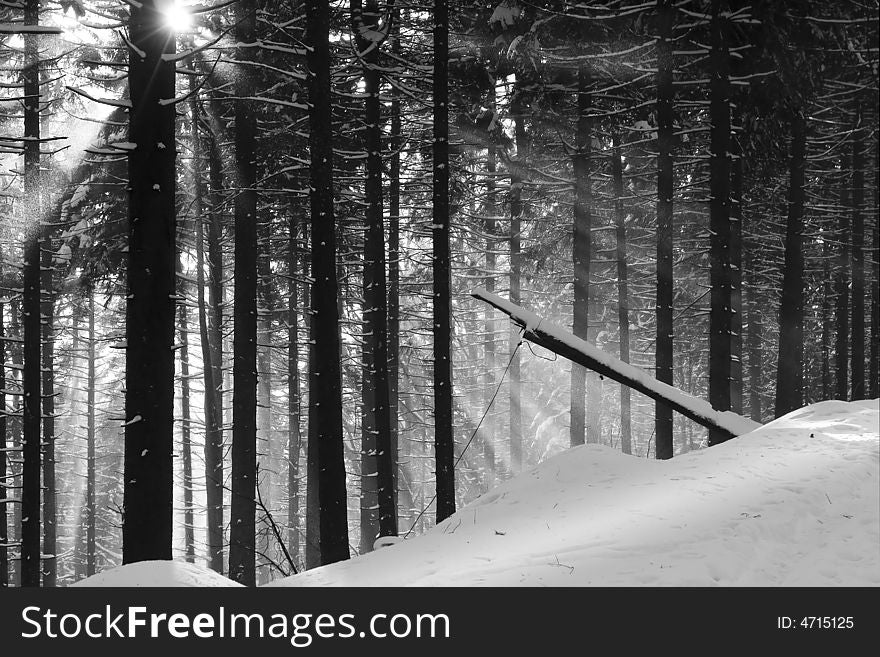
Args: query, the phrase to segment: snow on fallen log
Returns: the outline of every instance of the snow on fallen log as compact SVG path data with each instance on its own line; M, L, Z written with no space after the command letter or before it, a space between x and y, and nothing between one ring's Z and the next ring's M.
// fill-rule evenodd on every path
M481 288L472 291L472 296L491 305L510 317L513 322L523 328L525 338L563 357L633 389L666 405L704 427L718 429L733 437L748 433L763 425L729 411L717 411L706 401L689 395L674 387L659 381L646 371L622 361L539 316Z

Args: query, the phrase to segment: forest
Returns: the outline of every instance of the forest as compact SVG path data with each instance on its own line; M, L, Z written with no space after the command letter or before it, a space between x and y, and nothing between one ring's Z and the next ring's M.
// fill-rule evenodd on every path
M64 587L122 564L172 559L200 564L246 586L261 585L417 537L490 491L575 446L601 445L638 459L666 460L719 445L752 428L822 400L860 401L880 398L880 231L878 227L878 1L874 0L428 0L0 0L0 587Z

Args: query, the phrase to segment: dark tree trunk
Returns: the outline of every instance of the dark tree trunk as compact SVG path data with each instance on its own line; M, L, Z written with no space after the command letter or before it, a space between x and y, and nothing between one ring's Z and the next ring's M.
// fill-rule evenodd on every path
M861 106L856 107L856 129L852 136L852 292L852 327L851 372L852 382L851 399L856 400L864 399L866 394L865 375L865 309L864 304L865 282L864 253L864 217L862 211L864 203L864 160Z
M880 193L880 162L878 162L878 152L875 147L874 169L875 173L874 200L873 210L875 219L873 233L872 263L873 277L871 284L871 338L869 356L869 398L874 399L880 397L880 268L877 263L880 259L880 227L876 218L878 211L878 193Z
M821 323L822 327L821 344L821 377L822 399L828 400L833 398L833 386L831 372L831 337L833 330L831 307L833 290L831 270L831 262L832 255L827 236L824 236L822 249L823 271L823 291L821 309Z
M297 562L299 558L299 497L299 465L302 439L300 427L301 405L299 373L299 303L298 284L300 250L297 243L299 218L292 206L290 212L288 252L288 262L290 279L289 286L288 313L288 355L287 359L288 389L288 536L288 548L292 559Z
M435 436L437 523L455 513L454 447L451 342L451 304L449 170L448 118L449 112L448 70L449 34L448 0L434 0L433 51L434 58L433 79L433 183L432 187L433 217L432 241L433 245L432 277L433 283L434 424Z
M349 558L344 452L343 448L338 287L336 275L336 239L333 200L332 105L330 91L329 6L316 0L306 2L308 55L310 106L310 147L311 259L313 286L311 297L311 345L309 383L310 408L308 441L309 459L309 493L314 488L319 514L318 541L321 565ZM311 542L316 538L310 534L307 539Z
M40 353L41 329L40 230L37 224L29 228L24 247L22 319L24 337L22 382L23 388L23 419L21 517L21 585L27 587L40 586L41 445L41 371ZM24 133L27 140L24 145L24 189L23 208L25 216L40 218L40 70L37 36L25 34L24 105ZM39 0L27 0L25 7L25 25L38 25Z
M6 394L7 385L6 378L6 333L4 319L5 306L0 302L0 588L9 587L8 550L7 500L6 487L12 477L7 475L7 435L8 423L7 419ZM0 274L2 274L2 265L0 265ZM0 253L0 260L2 260L2 253Z
M844 155L841 159L841 167L840 210L837 239L838 243L838 250L835 269L835 319L836 329L835 351L836 399L847 400L849 391L849 274L850 265L849 246L851 237L849 216L847 212L850 197L849 158Z
M41 309L42 337L41 369L42 399L42 432L43 454L42 458L43 476L43 543L42 586L55 588L57 575L56 539L57 534L56 525L55 426L54 345L54 305L55 301L53 256L51 223L47 221L43 231L41 279L42 296Z
M591 73L587 64L580 64L578 71L576 149L573 164L575 195L573 242L574 295L573 318L573 334L582 339L588 339L590 282L592 251L591 239L592 219L592 184L590 176L591 152L591 120L589 116L592 103L591 88L592 84ZM595 404L595 399L586 400L586 390L587 370L578 365L572 363L571 376L571 405L570 446L584 445L586 428L586 403Z
M672 30L676 12L670 0L658 0L657 7L659 30L657 45L658 68L656 81L657 95L658 147L657 164L658 169L657 186L656 327L655 356L655 376L661 382L672 385L673 379L673 209L674 180L672 151L674 143L673 112L673 69ZM671 407L658 402L655 406L655 455L657 459L667 459L673 457L673 419Z
M203 202L205 192L199 164L196 166L193 186L195 198L194 209L196 236L196 272L198 320L203 368L204 391L203 400L205 423L204 454L206 489L206 519L208 566L217 572L223 573L223 497L222 372L220 363L222 351L222 255L220 242L219 213L215 203L209 218L208 242L208 264L211 304L209 310L205 296L205 246ZM192 119L191 127L194 161L200 164L203 144L199 128L201 117L200 104L194 97L190 104ZM213 134L206 133L212 192L216 193L221 185L219 156Z
M804 226L806 119L798 113L793 122L790 162L790 180L785 250L785 262L781 302L775 413L776 418L802 406L803 400L803 340L804 302L803 298L804 278L803 234Z
M364 401L362 463L362 485L375 489L375 523L372 522L373 508L362 509L362 516L370 533L378 529L378 536L393 536L397 534L397 516L394 504L394 472L396 465L396 454L392 453L388 368L388 317L384 223L383 217L379 50L380 45L360 37L361 29L368 29L378 32L380 19L377 1L367 0L364 12L361 0L351 0L351 9L358 50L362 52L363 74L365 85L365 122L366 178L365 182L366 222L364 253L364 371L363 394ZM367 541L362 535L361 548L372 549L373 538Z
M623 199L624 193L623 170L619 136L613 133L612 174L614 193L614 210L616 229L616 243L618 310L619 339L620 359L626 363L630 363L629 303L627 257L626 216ZM632 454L631 409L631 392L628 386L620 385L620 428L621 448L624 454Z
M96 502L95 498L96 486L96 408L95 404L96 384L96 349L94 289L89 289L87 365L87 463L86 508L87 519L86 536L86 576L95 575L96 569Z
M179 307L180 363L181 391L181 444L183 479L184 533L185 560L191 563L195 561L195 548L193 514L193 494L191 440L191 427L189 367L188 324L185 295L181 289L181 299ZM195 221L202 221L199 213Z
M497 233L497 187L496 183L497 165L497 150L489 135L490 142L487 149L486 174L486 200L483 210L485 215L486 245L485 263L486 267L484 282L488 291L495 291L496 259L496 251L498 247L498 240L494 237ZM496 326L493 309L487 307L484 316L485 337L484 341L485 369L482 402L485 408L489 408L496 385L495 374L497 352L496 335ZM480 431L480 439L483 449L483 474L485 482L484 488L488 490L494 487L496 423L494 414L490 411L487 415ZM489 102L491 111L496 112L494 78Z
M257 385L257 195L255 187L255 163L256 119L252 101L245 99L252 94L251 70L242 67L237 77L235 109L235 156L239 191L235 197L234 273L235 287L233 305L234 328L233 339L233 418L229 566L229 578L248 586L255 586L256 443ZM238 7L237 38L241 44L251 44L255 41L256 7L254 0L245 0ZM242 61L251 58L249 49L240 48L238 56Z
M730 199L731 195L730 164L730 101L729 58L727 39L727 20L721 15L723 0L713 0L711 26L712 36L710 92L711 151L710 162L710 280L711 294L709 325L709 402L717 411L731 410L731 344L732 340L731 283L731 239L732 235ZM724 441L723 435L710 429L708 441L710 446Z
M391 148L389 191L388 268L388 351L389 406L391 451L395 460L392 474L395 515L399 514L398 492L399 488L399 390L400 276L400 246L401 150L403 146L401 115L400 90L392 85L390 114ZM392 22L392 52L397 58L401 56L400 33L400 9L396 4L393 9Z
M131 105L128 140L138 146L129 153L129 226L128 295L126 325L126 406L124 480L123 563L171 558L172 529L174 370L174 336L176 299L175 132L175 105L159 103L175 96L175 63L163 60L161 55L175 52L175 41L156 0L147 0L130 8L130 41L144 56L130 47L129 78Z
M516 159L511 166L510 214L511 218L510 237L510 302L517 304L521 304L521 284L522 272L521 238L522 220L524 210L522 200L523 183L529 159L529 146L523 113L524 105L516 95L518 90L515 85L514 91L515 97L511 107L514 123L514 132L516 151ZM511 361L510 366L510 459L511 469L514 474L521 472L523 459L522 413L521 404L521 364L518 348L520 332L512 328L510 344Z
M730 369L730 409L741 416L743 412L743 346L742 258L743 214L743 161L739 134L732 136L730 142L732 159L730 174L731 191L730 204L730 246L729 251L730 273L730 292L731 296L730 307L731 335L730 344L731 356ZM736 128L741 127L741 111L737 110L735 117Z

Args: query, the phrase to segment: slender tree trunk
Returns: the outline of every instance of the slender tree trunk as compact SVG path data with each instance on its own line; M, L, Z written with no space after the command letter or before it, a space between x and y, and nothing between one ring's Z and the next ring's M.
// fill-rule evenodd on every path
M657 207L656 306L655 375L660 382L673 385L673 210L674 179L672 150L674 145L673 110L674 89L673 84L673 53L671 41L675 10L670 0L658 0L657 7L659 30L657 45L658 68L656 81L657 93L658 148ZM655 455L657 459L667 459L673 457L673 418L671 408L661 403L655 403Z
M311 297L311 345L309 383L310 409L308 443L309 457L309 496L315 488L319 516L318 541L321 565L349 558L344 452L343 447L339 317L337 302L339 297L336 273L336 237L333 201L332 105L330 93L329 5L317 0L308 0L306 4L310 106L310 147L311 259L313 286ZM311 543L316 537L309 535L308 539Z
M524 106L518 95L518 85L515 84L511 112L513 114L516 151L516 160L511 166L510 213L511 218L510 237L510 299L512 303L521 304L522 257L521 248L521 233L524 210L522 199L523 183L529 162L529 146L523 113ZM523 459L522 413L521 404L521 360L517 349L519 342L519 331L512 328L510 343L511 362L510 367L510 456L511 471L515 474L521 472Z
M400 430L399 421L400 297L400 197L402 133L400 91L397 86L392 86L390 111L391 149L389 192L388 269L388 368L391 453L395 460L392 474L395 515L399 514L398 492L399 488L399 440ZM400 6L394 5L392 16L392 53L397 57L401 57L400 28Z
M743 349L742 254L743 214L743 167L742 152L739 134L732 134L730 145L731 149L730 174L731 193L730 200L730 246L729 250L730 272L730 312L731 332L730 347L731 353L730 370L730 409L739 415L743 414ZM737 129L742 126L741 112L738 108L734 116Z
M42 459L43 475L43 509L42 513L43 527L42 586L55 588L57 579L56 529L55 422L54 347L55 300L54 283L54 274L51 221L47 218L43 231L41 279L42 296L41 309L42 336L41 375L43 455Z
M365 372L364 391L365 413L363 419L364 435L368 438L363 449L362 482L375 476L378 531L379 536L393 536L397 534L397 516L394 504L394 470L396 466L396 454L392 454L388 369L388 317L384 223L383 219L380 92L379 43L360 37L362 28L378 32L380 17L376 0L367 0L364 11L360 0L351 0L351 8L358 50L362 53L363 73L365 84L365 117L366 179L365 183L366 225L364 252L364 354ZM366 509L366 518L369 526L370 509ZM368 489L375 482L367 481Z
M87 365L87 468L86 511L87 517L86 540L86 576L95 575L96 569L96 502L95 498L96 486L96 387L96 361L95 310L94 289L89 289Z
M776 418L800 407L803 402L803 340L804 302L803 298L804 278L803 234L804 226L806 124L806 119L798 113L793 123L790 163L790 184L788 202L788 211L780 322L775 414Z
M7 435L8 423L7 419L6 392L7 387L6 376L6 334L4 316L5 309L4 304L0 303L0 588L9 588L8 545L7 503L6 486L12 478L7 475ZM2 253L0 253L0 262L2 262ZM2 274L2 265L0 265L0 274Z
M623 198L624 193L623 168L619 135L613 133L612 175L614 192L614 210L616 229L616 245L619 337L620 359L626 363L630 363L629 302L627 256L626 216ZM631 392L628 386L620 385L620 427L621 447L623 454L632 454L631 405Z
M257 259L258 255L255 174L256 119L252 102L246 98L253 94L251 72L243 66L238 77L235 106L235 156L239 191L235 198L234 278L233 393L232 484L230 515L229 577L247 586L255 586L256 527L255 520L257 409ZM238 41L244 45L255 41L256 7L254 0L243 0L238 9ZM248 48L240 48L238 57L244 61L251 57Z
M573 164L575 188L573 255L574 285L573 333L584 340L588 338L590 283L592 251L591 231L592 227L592 184L590 176L592 127L589 115L592 103L591 88L592 84L591 73L587 64L580 64L578 71L578 89L577 93L578 115L576 138L576 151ZM571 376L571 407L570 440L571 447L584 444L586 427L586 409L585 405L587 370L578 365L572 363ZM598 400L590 399L586 403L595 404Z
M288 330L288 455L288 548L292 559L296 562L299 558L299 497L299 465L302 440L300 426L301 404L299 376L299 299L297 278L300 273L298 265L300 250L297 244L299 217L292 206L290 212L288 254L289 271Z
M159 103L175 96L175 63L161 57L175 51L175 41L156 0L145 0L130 7L129 83L132 108L129 121L129 141L138 146L129 153L129 235L128 288L126 326L126 403L124 480L123 563L171 558L173 489L174 333L176 308L175 123L175 105Z
M831 372L831 337L833 330L833 325L831 311L831 306L833 290L831 268L830 263L832 256L827 237L823 241L822 255L823 265L823 294L821 308L821 323L822 327L821 344L821 377L822 399L828 400L833 398L833 386Z
M191 425L189 367L188 323L185 296L182 289L179 307L180 361L181 383L181 444L183 475L184 536L185 559L192 564L195 560L195 551L193 505L192 461L191 446ZM201 221L201 216L197 215L197 221ZM181 289L183 284L181 280Z
M864 217L862 211L864 203L864 148L862 132L862 110L859 104L856 109L856 130L852 136L852 297L852 335L851 368L852 384L851 399L856 400L864 399L867 391L865 381L865 311L864 301L865 285L864 250Z
M201 174L202 148L203 144L200 130L201 114L197 100L194 96L190 103L194 169L194 203L196 255L196 278L199 331L203 366L204 393L203 400L205 422L204 453L206 496L206 521L208 566L217 572L223 573L223 441L222 428L223 420L221 391L222 377L220 358L222 351L222 260L218 211L215 204L209 218L209 251L208 264L211 299L210 310L206 303L204 212L205 189ZM207 133L209 170L214 194L222 183L213 135Z
M836 326L835 357L836 390L835 397L840 400L847 400L849 391L849 278L850 258L849 254L850 234L850 223L847 211L850 195L849 158L843 155L841 163L840 214L837 239L838 243L838 251L835 272L835 322Z
M487 149L486 172L486 202L484 207L485 219L484 225L487 234L485 259L486 273L484 280L487 290L494 291L497 264L496 253L498 242L495 238L498 229L497 222L497 187L496 183L497 165L497 150L489 135L490 142ZM482 402L485 408L489 408L496 384L495 378L496 360L496 326L493 309L485 308L484 325L486 333L484 344L485 364L484 385ZM489 490L494 487L495 467L495 454L494 445L496 437L496 416L490 410L484 421L480 434L483 451L483 474L485 482L484 489ZM490 101L490 111L496 112L495 93L495 81L493 77Z
M880 397L880 227L876 218L878 211L878 193L880 193L880 162L878 162L878 152L875 146L874 170L875 174L873 216L875 217L873 233L872 264L873 278L871 284L871 336L869 356L869 398L874 399Z
M731 246L732 229L731 225L730 134L730 101L729 58L727 39L727 20L721 15L723 0L713 0L711 25L712 37L710 95L711 146L710 167L710 278L711 294L709 328L709 401L715 410L726 411L731 409L731 345L732 341ZM724 437L720 432L709 430L709 446L723 442Z
M451 304L449 170L448 118L449 102L448 80L449 30L448 0L433 0L433 53L434 57L433 80L433 181L432 189L433 219L432 241L433 245L432 277L433 283L434 413L434 433L436 468L436 515L438 523L455 512L453 404L451 346Z

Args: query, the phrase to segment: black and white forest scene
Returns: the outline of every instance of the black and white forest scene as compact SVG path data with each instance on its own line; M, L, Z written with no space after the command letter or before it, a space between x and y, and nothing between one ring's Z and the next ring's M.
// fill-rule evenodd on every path
M329 0L1 0L0 10L0 587L880 587L880 277L878 273L878 0Z

